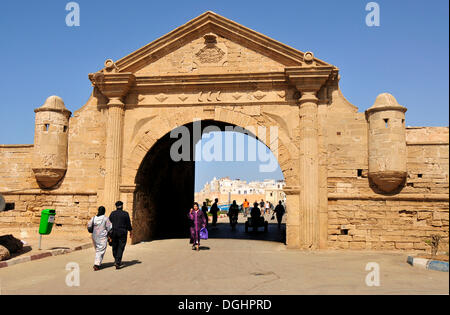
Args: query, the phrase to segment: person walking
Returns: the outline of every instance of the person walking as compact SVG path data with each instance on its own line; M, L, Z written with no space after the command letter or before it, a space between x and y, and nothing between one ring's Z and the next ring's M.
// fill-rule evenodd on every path
M264 214L266 214L266 213L270 215L270 203L267 201L266 200Z
M250 205L249 203L246 198L245 201L243 203L244 213L244 217L247 217L249 213L248 214Z
M261 211L258 207L258 203L256 202L255 202L250 214L251 216L251 224L253 227L253 231L256 231L259 224L260 224L261 218Z
M234 230L238 220L239 211L239 207L237 204L235 199L232 204L229 208L228 214L231 227L232 227L232 230Z
M263 215L264 213L265 215L264 209L265 211L265 203L262 198L259 204L260 208L260 209Z
M279 201L279 203L275 208L274 212L275 212L278 224L278 227L280 230L281 226L282 218L285 212L285 209L283 205L282 206L282 201Z
M216 198L214 204L212 205L210 209L210 213L211 213L213 217L212 222L212 226L215 227L216 227L217 220L217 216L219 211L218 204L218 198Z
M132 228L130 218L128 212L123 210L123 202L119 200L116 204L116 210L111 213L109 219L112 224L112 230L111 234L112 240L112 248L113 254L115 261L115 266L117 270L124 266L122 264L122 259L125 248L127 241L127 232L130 231L130 239L132 236Z
M206 227L206 219L203 211L200 210L197 202L194 202L193 206L190 210L188 217L190 221L190 228L191 240L193 244L192 249L197 249L195 250L199 251L200 241L200 231L201 229Z
M96 271L100 270L103 259L107 248L108 234L112 228L112 224L109 219L109 218L105 216L105 207L101 206L98 209L98 214L89 221L88 225L88 229L92 234L92 238L95 250L95 257L93 269Z
M208 209L207 202L203 202L203 205L201 209L203 212L205 216L206 220L206 225L207 227L209 222L208 213L207 215Z

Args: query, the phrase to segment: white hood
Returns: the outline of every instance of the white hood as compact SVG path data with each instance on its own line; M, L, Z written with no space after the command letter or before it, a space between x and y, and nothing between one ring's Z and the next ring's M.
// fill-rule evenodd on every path
M94 225L96 226L100 225L103 221L105 217L104 215L100 216L95 216L94 219Z

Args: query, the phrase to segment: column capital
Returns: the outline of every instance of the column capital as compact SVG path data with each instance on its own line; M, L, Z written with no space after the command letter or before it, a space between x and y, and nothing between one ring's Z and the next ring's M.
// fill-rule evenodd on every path
M97 88L101 93L111 101L113 99L118 99L123 100L126 96L131 88L135 83L135 78L134 74L128 72L126 73L110 73L98 72L89 74L89 78L93 86Z
M111 97L108 102L107 105L108 108L115 107L122 108L122 110L125 106L124 102L118 97Z
M301 107L302 104L308 103L312 103L316 105L318 104L319 100L317 96L318 92L319 91L303 91L299 100L298 99L298 103Z

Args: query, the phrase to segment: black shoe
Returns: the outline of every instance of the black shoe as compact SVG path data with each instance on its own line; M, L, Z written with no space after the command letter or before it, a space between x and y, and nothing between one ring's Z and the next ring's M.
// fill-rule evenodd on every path
M120 269L122 266L122 264L118 265L120 264L115 264L115 268L118 269Z
M100 270L100 266L94 265L93 269L95 270L93 271L99 271Z

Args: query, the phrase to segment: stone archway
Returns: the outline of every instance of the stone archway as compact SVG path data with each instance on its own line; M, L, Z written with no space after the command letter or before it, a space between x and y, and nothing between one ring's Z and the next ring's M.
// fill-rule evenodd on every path
M173 162L170 158L169 152L171 145L178 139L171 139L169 135L172 130L165 119L167 130L165 135L158 135L158 139L149 140L151 134L162 134L163 132L154 121L148 125L150 129L144 128L140 140L135 142L134 148L126 165L127 169L126 173L129 180L134 176L133 185L122 185L122 199L127 200L127 207L134 210L132 215L134 230L133 243L156 238L168 238L185 237L188 230L185 211L192 206L194 190L195 161L187 161ZM264 143L268 148L271 144L269 135L264 139L260 139L250 131L241 126L236 126L236 121L245 121L248 128L254 122L258 127L258 121L250 117L244 120L245 115L241 114L233 118L225 119L229 122L210 119L202 120L202 132L206 127L215 126L224 132L226 126L236 127L246 133ZM291 158L291 154L282 140L283 136L281 131L276 143L277 161L282 169L285 180L288 184L295 180L294 175L295 167ZM194 119L184 125L192 132ZM148 147L147 151L142 158L138 154ZM154 132L153 128L158 129L158 133ZM141 159L140 164L135 163ZM288 197L288 208L290 202Z

